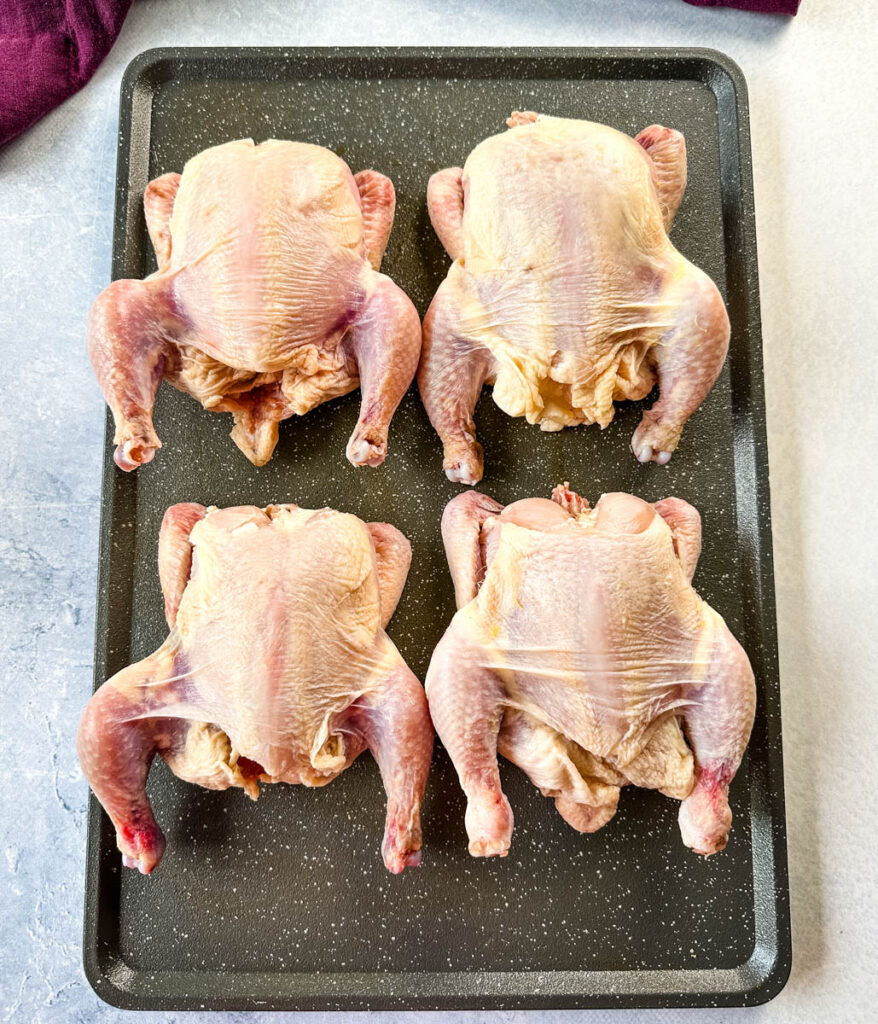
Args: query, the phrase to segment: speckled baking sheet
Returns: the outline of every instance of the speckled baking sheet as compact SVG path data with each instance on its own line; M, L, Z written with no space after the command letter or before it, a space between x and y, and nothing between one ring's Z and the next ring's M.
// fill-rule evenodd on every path
M102 998L126 1008L399 1008L723 1005L763 1002L781 989L789 970L790 948L767 465L746 92L739 70L712 51L498 50L166 50L143 53L129 68L123 81L113 276L138 277L154 269L139 197L150 177L177 169L202 148L238 137L300 139L331 147L356 171L372 166L393 178L399 202L384 267L424 312L448 265L425 212L425 185L432 171L459 162L515 108L604 121L632 134L655 121L683 130L689 149L689 188L672 230L675 244L717 281L727 298L734 330L729 362L668 467L638 465L628 447L641 407L622 405L609 429L577 428L550 435L501 413L486 392L475 414L488 461L482 488L502 502L545 494L564 479L594 501L604 491L629 490L649 500L675 494L697 505L704 519L705 546L695 582L701 594L723 614L750 654L760 687L757 719L747 757L732 787L733 831L726 851L706 861L682 847L675 802L653 792L625 789L616 819L593 837L574 833L517 769L503 765L503 782L517 815L512 850L505 860L472 860L466 852L462 795L444 751L437 751L424 808L424 866L394 878L379 858L385 801L376 766L367 755L322 791L271 785L254 805L241 791L209 792L179 781L158 761L150 777L149 793L168 840L167 856L152 878L121 870L110 824L91 798L84 950L87 975ZM252 468L229 439L230 422L164 385L157 400L156 425L165 445L152 464L129 476L114 469L107 430L95 683L157 647L166 634L155 561L161 514L173 502L327 505L399 526L414 544L413 571L389 632L420 678L455 606L438 528L442 507L459 489L442 474L440 445L413 390L394 417L385 467L354 470L343 451L357 417L358 393L282 424L279 448L266 468Z

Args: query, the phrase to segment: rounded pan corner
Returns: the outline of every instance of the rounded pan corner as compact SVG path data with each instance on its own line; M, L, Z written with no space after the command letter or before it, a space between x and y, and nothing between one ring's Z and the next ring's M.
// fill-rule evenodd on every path
M785 943L775 948L769 958L758 946L750 958L739 970L742 977L747 979L747 984L739 990L740 1001L735 1005L757 1006L766 1004L777 997L786 985L790 977L792 965L791 947L788 934Z
M113 964L108 956L102 957L95 945L85 943L82 962L84 975L91 988L102 1002L115 1008L127 1010L143 1009L133 992L130 981L134 974L127 966Z
M121 91L123 95L130 94L139 83L153 84L163 64L179 54L178 49L173 47L154 47L140 52L129 62L124 71L121 82Z
M792 959L790 955L783 958L779 957L759 985L753 990L750 1005L761 1005L767 1003L777 997L784 988L789 980L792 966Z
M746 107L748 102L748 89L745 75L739 64L725 52L712 47L697 47L687 51L691 56L702 60L713 67L716 73L724 77L730 84L741 106Z

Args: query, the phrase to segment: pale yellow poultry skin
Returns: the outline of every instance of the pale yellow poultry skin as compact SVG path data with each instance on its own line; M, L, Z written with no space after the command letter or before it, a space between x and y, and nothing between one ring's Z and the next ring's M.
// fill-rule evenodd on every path
M698 512L677 498L651 505L626 494L606 494L594 509L564 486L556 489L553 500L528 498L504 507L476 491L460 495L446 506L443 533L459 609L433 655L425 684L434 725L457 770L468 801L466 820L470 852L478 856L506 855L513 828L512 812L500 786L497 751L523 769L544 795L554 798L561 816L578 831L593 832L614 817L622 785L635 784L681 800L680 827L685 844L706 855L725 847L731 819L726 793L749 738L755 703L754 679L747 657L719 614L700 598L691 585L701 541Z
M510 416L520 416L548 431L594 422L605 428L614 416L614 401L644 399L658 379L662 395L639 428L632 443L640 461L668 461L688 417L701 402L722 366L728 343L728 318L715 284L676 249L667 234L686 185L685 143L679 133L653 125L634 140L604 124L518 112L509 119L510 129L477 145L462 168L439 172L430 181L427 200L433 225L454 261L426 316L419 382L424 403L445 447L445 469L450 479L474 484L482 475L482 455L471 416L483 384L493 384L493 400Z

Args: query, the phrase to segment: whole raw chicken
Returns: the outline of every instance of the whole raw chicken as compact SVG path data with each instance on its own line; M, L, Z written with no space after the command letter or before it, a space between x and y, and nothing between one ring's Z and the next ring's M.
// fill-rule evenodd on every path
M83 772L114 824L125 864L149 874L160 860L166 844L144 789L152 758L158 752L178 777L214 790L239 786L256 800L259 781L323 786L336 777L367 747L379 765L388 798L383 852L385 865L395 873L420 861L421 834L419 812L430 764L433 736L424 690L384 631L401 595L411 559L410 544L396 528L327 509L312 511L289 505L219 509L180 503L166 512L159 541L159 569L170 635L154 654L114 675L92 697L80 725L78 743Z
M361 386L361 414L346 451L352 464L377 466L385 459L389 420L414 376L421 346L418 313L401 289L378 271L393 222L396 195L389 179L370 169L353 176L344 161L321 146L273 140L257 145L245 139L210 148L188 161L182 174L168 173L149 183L144 196L145 215L159 270L144 280L117 280L95 302L89 322L89 351L96 375L115 418L116 464L128 471L150 461L161 444L152 423L154 396L162 378L198 400L207 409L234 414L233 441L256 466L268 461L278 440L278 422Z
M754 678L746 655L718 614L690 586L702 543L698 511L679 499L669 498L652 505L628 494L605 494L594 509L564 485L549 500L531 497L505 507L475 491L460 495L447 505L441 527L459 609L432 658L425 685L435 728L453 760L468 801L466 820L470 852L478 857L508 853L514 817L500 786L497 751L519 766L575 830L592 833L614 816L621 786L630 783L682 799L679 820L684 843L702 855L724 848L732 819L726 795L750 735L755 703Z
M654 125L633 139L603 124L516 112L507 122L511 129L479 144L464 166L433 174L428 187L428 210L437 235L454 261L426 316L419 382L423 402L444 446L444 467L450 480L473 484L483 476L483 452L475 437L473 413L484 383L493 384L493 399L506 412L552 431L577 424L610 424L616 400L645 398L658 380L660 396L636 429L632 444L639 461L668 462L686 421L706 396L726 359L730 324L716 284L676 250L667 235L687 183L685 143L681 133Z

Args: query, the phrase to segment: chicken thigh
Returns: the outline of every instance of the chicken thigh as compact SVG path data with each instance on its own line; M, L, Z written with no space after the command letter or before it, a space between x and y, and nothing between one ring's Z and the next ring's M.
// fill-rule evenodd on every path
M456 768L468 800L466 819L470 853L479 857L508 853L514 817L500 786L497 752L520 767L573 828L586 833L600 828L615 814L620 787L630 783L682 800L679 821L684 844L707 856L725 847L731 822L727 793L751 732L755 703L754 678L746 655L719 615L690 586L702 544L698 511L677 498L650 504L628 494L605 494L594 509L564 485L553 492L553 501L532 497L504 507L474 490L451 500L443 515L442 530L459 609L433 655L425 684L433 723Z
M383 853L385 864L393 873L420 862L420 806L430 765L433 735L424 690L384 631L401 595L411 559L410 544L396 528L327 509L312 511L289 505L219 509L181 503L166 512L159 544L159 568L170 635L155 653L114 675L91 699L79 728L78 747L85 776L114 824L125 864L150 874L160 860L166 844L144 791L151 761L157 752L178 777L213 790L239 786L256 800L260 781L325 786L368 747L378 763L388 798Z
M636 429L631 446L640 461L668 462L686 422L708 393L724 362L729 340L729 321L717 285L678 252L667 235L687 183L685 143L681 133L656 125L645 129L634 139L599 123L514 112L508 130L479 144L464 166L433 174L428 187L428 208L436 233L454 262L426 314L419 384L425 407L444 445L444 467L450 480L473 484L482 479L483 455L475 436L473 413L484 383L493 384L493 400L510 416L521 416L549 431L580 424L610 424L616 400L645 398L658 381L660 396Z
M149 462L161 444L151 421L154 398L162 378L213 410L233 414L232 439L255 466L268 462L278 440L278 422L361 387L361 414L346 451L352 464L378 466L385 458L389 422L416 371L420 348L420 320L411 302L395 283L378 271L393 222L396 195L389 179L370 169L353 176L343 160L321 146L274 140L257 145L247 139L213 147L188 160L182 174L168 173L149 183L144 196L145 215L159 270L144 280L118 280L105 289L93 306L88 327L89 351L96 375L115 418L115 462L126 471Z

